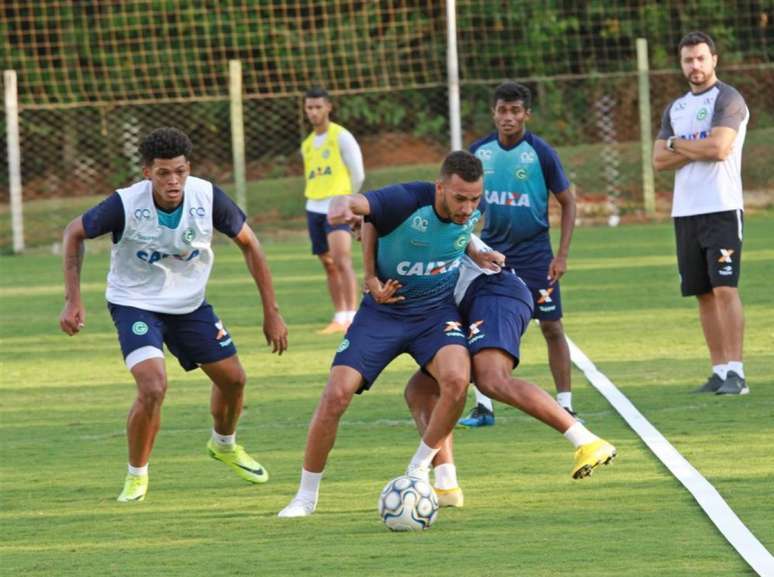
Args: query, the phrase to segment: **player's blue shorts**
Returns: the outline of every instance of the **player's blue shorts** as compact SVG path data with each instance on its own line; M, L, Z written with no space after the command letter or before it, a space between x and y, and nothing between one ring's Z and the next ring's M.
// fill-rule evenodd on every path
M510 270L504 270L498 275L481 275L471 283L459 308L467 327L468 333L467 337L470 354L474 355L483 349L494 348L503 350L512 356L515 368L519 364L520 354L520 339L527 329L533 313L533 301L530 291L523 281Z
M361 374L365 381L358 393L369 389L383 369L394 359L402 353L409 353L420 367L424 368L444 346L453 344L466 347L465 334L461 317L457 308L451 303L421 314L412 316L399 316L384 309L390 305L376 305L370 297L366 295L333 360L332 366L343 365L353 368Z
M533 255L525 262L507 263L508 267L513 267L517 274L526 284L533 296L534 306L533 318L540 320L554 321L563 318L560 287L558 280L551 285L547 279L550 264L553 258L553 254L550 245L546 245L545 250Z
M317 255L323 254L329 251L327 239L327 235L331 232L338 230L350 231L350 227L348 224L334 225L328 223L326 214L306 211L308 230L312 245L312 254Z
M133 365L128 357L137 351L157 349L163 351L164 342L186 371L192 370L203 364L215 362L235 355L237 351L231 337L215 314L211 305L204 301L200 307L188 314L167 314L148 311L128 306L107 303L116 328L122 352L129 368ZM155 355L151 354L144 357L149 359Z

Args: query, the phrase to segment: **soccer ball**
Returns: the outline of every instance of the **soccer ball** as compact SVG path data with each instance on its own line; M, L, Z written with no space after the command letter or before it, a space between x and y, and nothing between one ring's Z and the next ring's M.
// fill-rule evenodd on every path
M435 492L428 482L417 478L404 475L389 481L381 492L378 503L379 514L386 526L393 531L415 531L429 528L436 519L438 510L438 501Z

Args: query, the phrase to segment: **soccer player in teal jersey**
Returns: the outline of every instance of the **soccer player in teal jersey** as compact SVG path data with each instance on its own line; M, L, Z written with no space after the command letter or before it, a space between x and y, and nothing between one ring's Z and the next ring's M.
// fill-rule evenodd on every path
M468 152L458 151L447 155L435 184L419 182L396 185L362 194L335 197L328 211L330 223L350 222L359 214L374 226L378 235L377 269L381 281L396 280L401 286L397 296L406 299L392 304L380 304L370 294L366 295L334 358L328 381L309 427L300 485L295 497L280 513L279 517L304 517L312 514L316 509L322 473L334 444L339 422L355 394L369 389L383 369L401 353L406 352L439 383L439 395L418 448L407 469L407 475L428 479L430 465L442 442L452 430L463 409L470 370L470 362L460 316L453 299L453 292L473 228L480 217L479 205L483 191L481 162Z
M506 257L506 268L512 268L525 281L533 296L535 306L534 317L538 319L548 348L549 364L557 391L557 401L575 418L572 404L570 355L562 324L562 307L559 280L567 270L567 261L576 213L575 199L557 154L546 142L527 130L526 124L531 115L531 94L527 86L510 81L497 86L492 99L492 114L497 131L473 144L469 149L483 162L485 195L488 207L481 239ZM482 426L495 424L491 400L476 390L477 403L469 417L460 421L462 426ZM550 192L554 194L561 207L561 231L558 253L553 255L549 233L548 205Z

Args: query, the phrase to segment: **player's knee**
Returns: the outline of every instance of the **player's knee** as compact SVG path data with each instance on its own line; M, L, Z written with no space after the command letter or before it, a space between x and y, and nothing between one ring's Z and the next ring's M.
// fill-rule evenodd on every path
M512 381L510 368L506 370L500 367L483 367L477 366L475 376L477 389L485 395L491 398L499 399L503 397L505 391L512 385Z
M541 321L540 325L542 333L547 340L558 340L564 338L564 332L562 322L558 320L556 321Z
M711 294L722 304L729 303L735 301L738 297L738 292L736 287L724 286L718 286L714 287Z
M332 258L332 265L334 269L340 272L348 272L352 267L351 260L351 256L349 252L342 254L338 254Z
M222 391L229 392L240 391L244 389L247 380L245 370L240 366L238 366L221 377L216 384Z
M324 392L320 404L320 412L325 416L330 416L339 417L347 410L352 398L352 394L347 390L341 387L332 386L328 386Z
M334 261L329 252L324 254L319 255L319 259L325 270L327 274L332 274L336 272L336 268L334 264Z
M163 374L144 375L138 382L138 399L145 407L152 408L158 407L163 402L167 388L167 381Z
M468 374L452 373L442 377L441 382L441 394L446 396L454 400L464 400L469 382L469 378Z

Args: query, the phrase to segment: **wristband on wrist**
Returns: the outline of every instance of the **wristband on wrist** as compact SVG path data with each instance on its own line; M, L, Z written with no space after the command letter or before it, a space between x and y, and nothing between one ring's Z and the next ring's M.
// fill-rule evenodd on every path
M666 147L669 151L674 152L675 152L674 143L676 136L669 136L666 142Z

